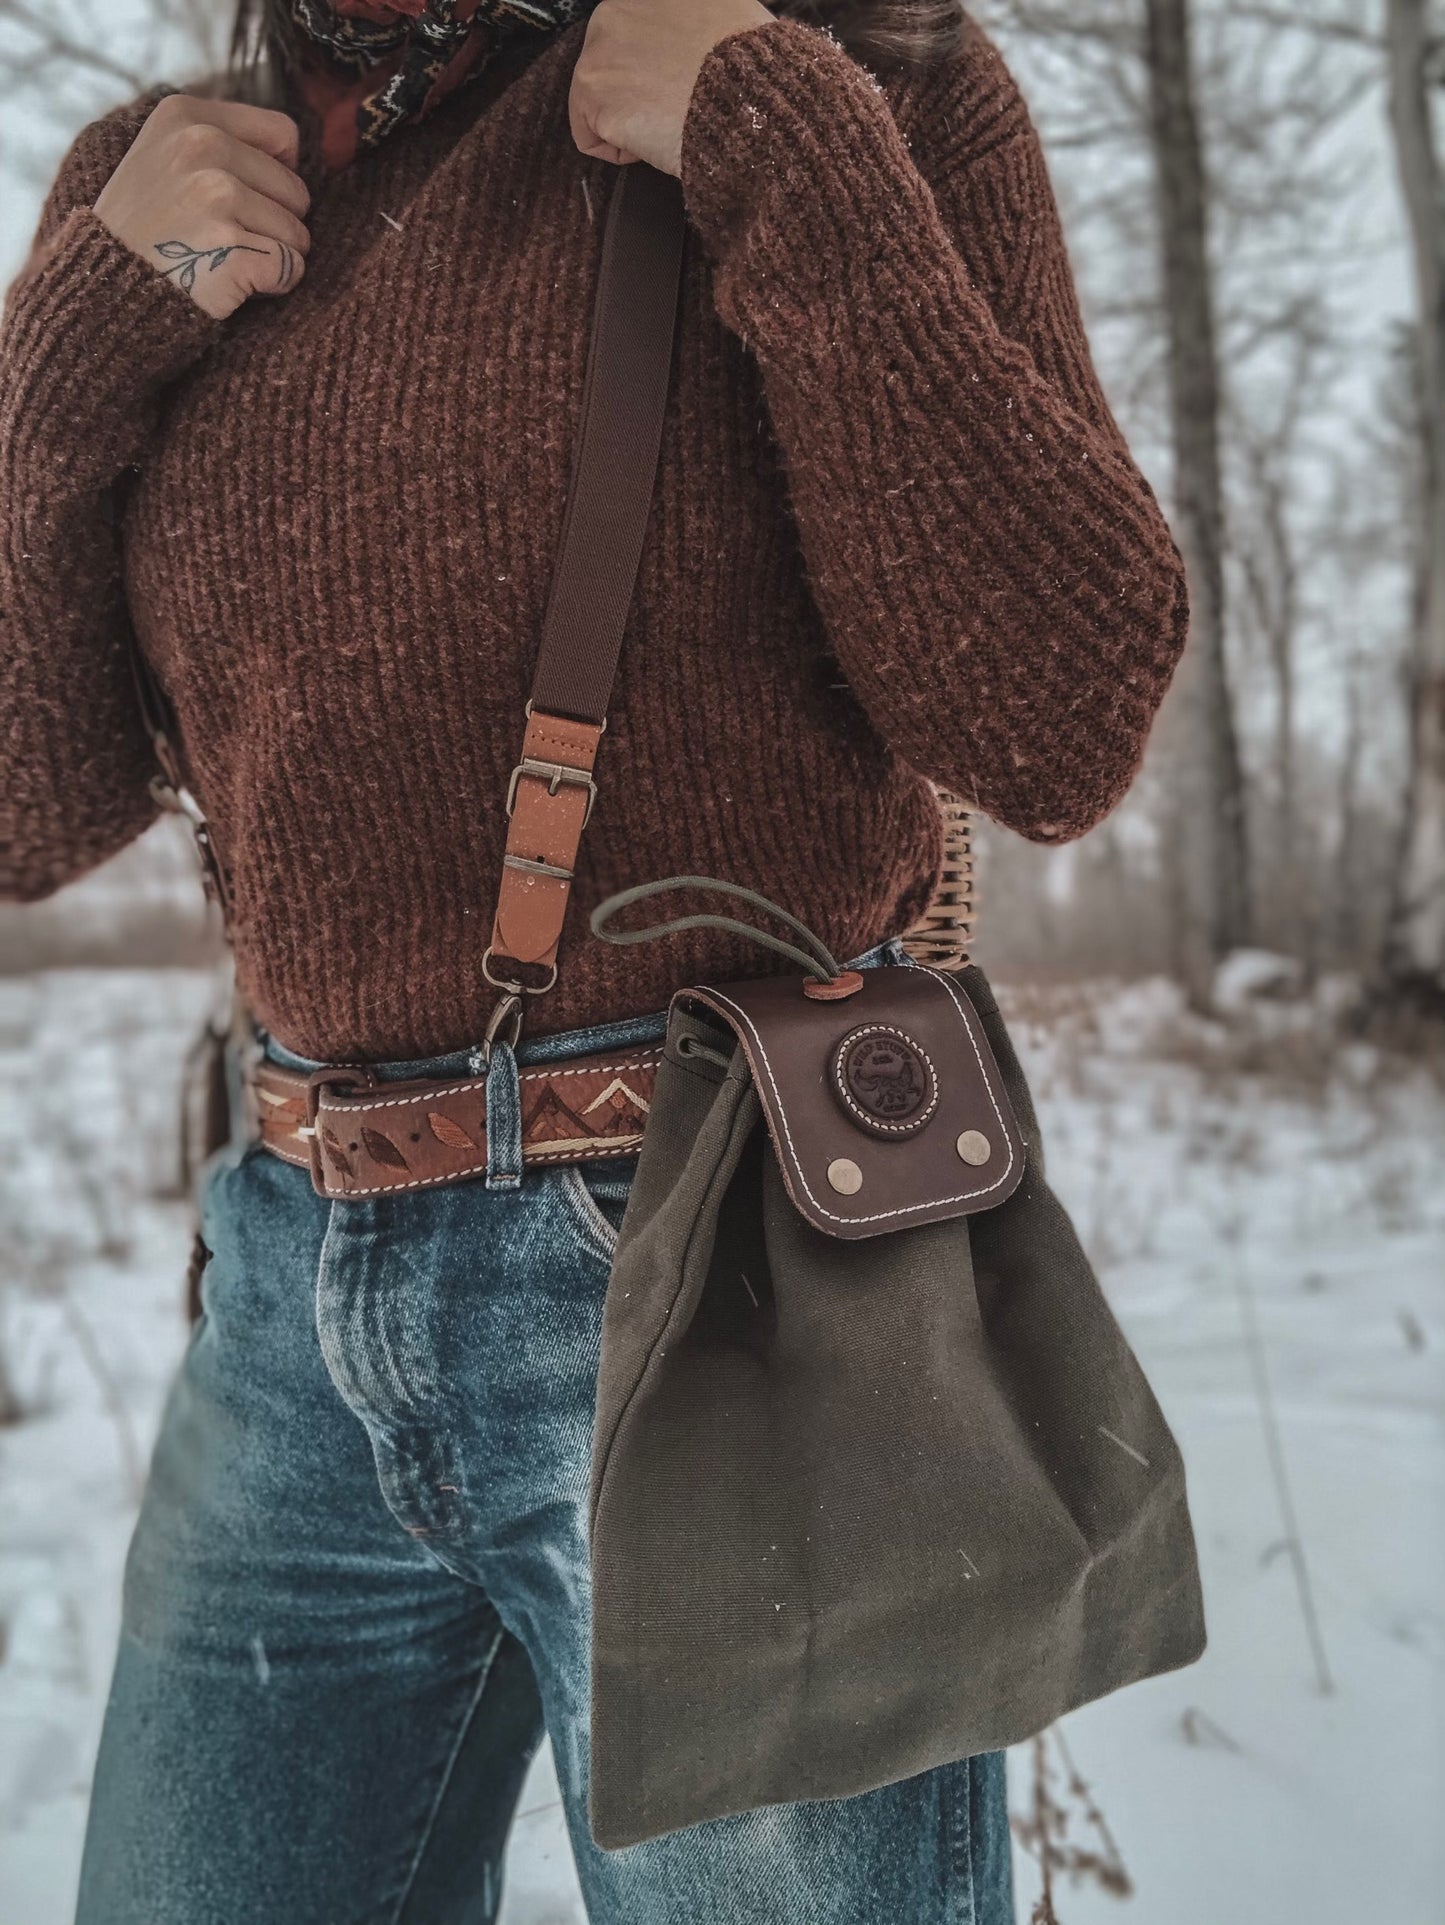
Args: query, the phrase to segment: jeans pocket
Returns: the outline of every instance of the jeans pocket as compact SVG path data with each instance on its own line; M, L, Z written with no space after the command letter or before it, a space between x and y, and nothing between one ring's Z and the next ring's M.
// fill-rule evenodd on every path
M563 1165L555 1173L561 1180L562 1193L583 1233L610 1265L615 1251L635 1165L630 1162L623 1168L601 1162Z

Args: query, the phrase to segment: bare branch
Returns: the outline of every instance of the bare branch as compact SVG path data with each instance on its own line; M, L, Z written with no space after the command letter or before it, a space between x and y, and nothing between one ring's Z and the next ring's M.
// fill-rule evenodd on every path
M112 57L101 47L73 39L61 31L54 20L34 13L20 0L0 0L0 20L8 21L33 37L37 43L37 50L46 56L102 75L121 84L136 94L145 90L146 78Z
M1356 22L1263 4L1255 4L1253 0L1241 0L1240 4L1230 5L1230 17L1347 44L1375 53L1384 52L1384 38Z

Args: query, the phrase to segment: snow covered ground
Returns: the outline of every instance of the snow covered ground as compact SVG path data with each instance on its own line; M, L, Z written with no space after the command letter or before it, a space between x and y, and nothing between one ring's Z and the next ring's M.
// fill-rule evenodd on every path
M1057 1881L1061 1925L1438 1925L1445 1914L1445 1455L1440 1440L1445 1314L1445 1093L1439 1068L1337 1047L1320 1074L1317 1009L1254 1002L1228 1031L1185 1023L1167 985L1032 990L1013 999L1018 1037L1036 1079L1055 1183L1067 1199L1185 1448L1204 1567L1212 1646L1202 1664L1071 1717L1064 1733L1133 1881L1133 1896ZM115 1633L119 1569L159 1400L184 1338L178 1304L188 1231L185 1202L167 1197L177 1035L201 1019L209 986L194 972L74 971L0 981L0 1364L0 1919L7 1925L65 1925L71 1904L89 1771ZM511 1859L506 1925L577 1925L582 1918L545 1756L525 1791ZM1262 1417L1272 1403L1319 1624L1313 1645ZM1027 1751L1013 1759L1013 1805L1026 1818L1033 1798ZM1020 1857L1020 1920L1038 1892L1037 1869ZM1067 1837L1090 1848L1100 1842L1076 1806Z

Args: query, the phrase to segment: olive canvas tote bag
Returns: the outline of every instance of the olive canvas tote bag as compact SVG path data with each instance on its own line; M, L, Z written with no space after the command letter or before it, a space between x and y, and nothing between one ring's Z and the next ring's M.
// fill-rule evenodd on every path
M846 1795L1030 1735L1075 1704L1196 1656L1204 1634L1179 1453L1045 1177L1029 1097L982 977L907 965L844 972L799 921L734 885L684 877L627 891L593 912L592 924L665 886L711 887L777 917L805 947L780 943L795 973L683 990L671 1006L664 1054L604 1303L589 1514L592 1589L591 1826L609 1848L770 1803ZM517 1040L526 1002L553 984L651 500L666 409L686 223L677 181L636 164L619 172L609 205L571 483L519 761L507 797L507 846L484 973L499 991L482 1051ZM724 918L777 949L781 939ZM719 919L686 914L664 929Z
M1196 1658L1204 1643L1201 1597L1180 1452L1045 1174L1040 1132L1018 1062L982 972L894 966L844 974L828 970L681 992L673 1002L661 1069L605 1299L590 1510L593 1604L591 1829L610 1848L767 1803L852 1794L1030 1736L1073 1707Z

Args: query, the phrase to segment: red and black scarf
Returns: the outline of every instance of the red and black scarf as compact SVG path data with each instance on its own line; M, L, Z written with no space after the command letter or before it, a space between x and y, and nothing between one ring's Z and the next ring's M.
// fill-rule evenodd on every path
M460 85L479 76L500 48L522 35L555 31L587 15L597 0L291 0L291 11L302 53L299 81L304 98L322 124L322 166L334 172L379 143L397 127L422 118Z

